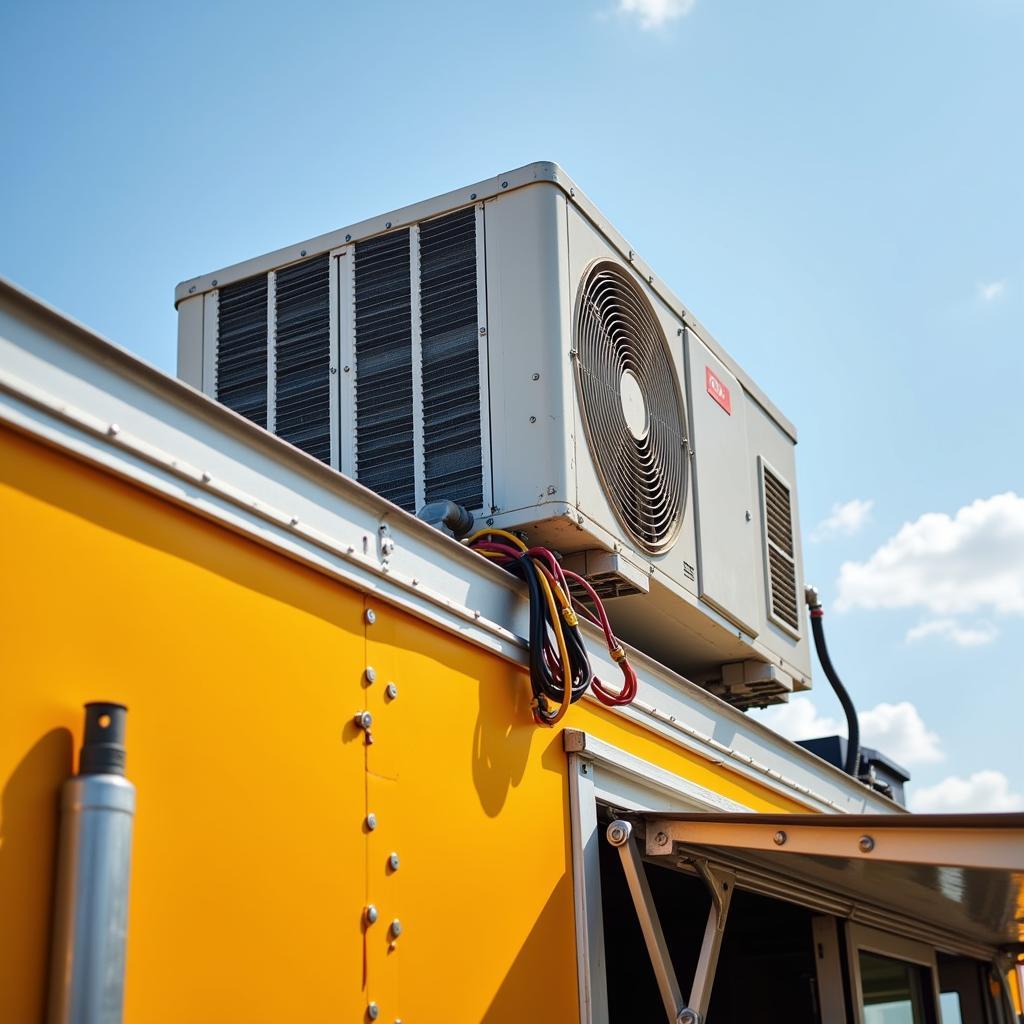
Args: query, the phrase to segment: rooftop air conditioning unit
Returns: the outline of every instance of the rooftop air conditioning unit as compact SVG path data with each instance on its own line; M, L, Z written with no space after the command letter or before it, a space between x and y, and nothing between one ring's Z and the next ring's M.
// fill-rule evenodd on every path
M556 549L598 585L620 636L740 706L774 703L810 685L796 495L793 427L555 164L540 163L183 283L177 289L180 376L243 415L412 512L435 500L454 499L491 526L527 531L531 539Z

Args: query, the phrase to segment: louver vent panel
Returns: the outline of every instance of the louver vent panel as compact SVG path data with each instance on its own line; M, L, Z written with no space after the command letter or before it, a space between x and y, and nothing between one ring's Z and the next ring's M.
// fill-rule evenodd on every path
M770 614L774 619L795 631L799 631L799 605L794 554L794 536L790 489L761 461L762 487Z
M451 215L423 223L420 228L420 292L425 500L451 499L473 510L483 506L476 246L476 215L473 207Z
M281 437L326 463L330 463L330 390L329 256L325 254L278 271L276 277L275 377L276 381L275 432Z
M216 361L216 397L222 403L261 426L266 427L267 417L267 277L258 277L220 288L218 300L218 331Z
M407 510L415 512L415 495L410 265L410 240L408 230L371 239L355 246L356 463L358 479L368 487Z

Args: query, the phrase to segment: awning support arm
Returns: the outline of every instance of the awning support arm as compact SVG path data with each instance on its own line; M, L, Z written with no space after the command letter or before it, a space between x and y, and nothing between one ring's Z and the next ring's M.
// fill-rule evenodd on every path
M702 1024L707 1011L733 889L732 877L711 869L704 860L695 861L695 866L710 890L712 901L689 1002L684 1002L637 846L632 836L633 824L623 820L615 820L609 826L606 834L609 843L618 849L625 876L638 916L669 1024Z

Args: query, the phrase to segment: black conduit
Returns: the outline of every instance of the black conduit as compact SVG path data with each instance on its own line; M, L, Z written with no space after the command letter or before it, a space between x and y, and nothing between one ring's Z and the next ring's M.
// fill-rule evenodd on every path
M860 757L860 733L857 712L847 691L833 666L826 644L823 625L824 611L812 588L808 588L807 600L810 607L810 617L813 636L818 659L826 676L842 706L848 724L848 739L844 771L854 778L858 777Z

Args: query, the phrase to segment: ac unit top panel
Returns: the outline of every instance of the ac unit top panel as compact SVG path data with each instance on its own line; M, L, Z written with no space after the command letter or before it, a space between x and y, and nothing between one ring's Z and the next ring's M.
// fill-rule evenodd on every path
M362 221L221 269L183 281L175 289L175 306L193 297L279 268L402 227L408 227L447 212L543 182L557 187L594 225L620 255L631 264L638 274L649 281L651 289L671 308L739 382L752 399L765 410L778 426L794 443L797 439L796 429L735 360L718 344L710 333L645 262L557 163L543 161L529 164L517 169L409 206Z

